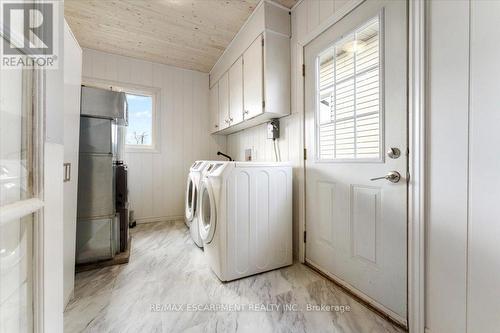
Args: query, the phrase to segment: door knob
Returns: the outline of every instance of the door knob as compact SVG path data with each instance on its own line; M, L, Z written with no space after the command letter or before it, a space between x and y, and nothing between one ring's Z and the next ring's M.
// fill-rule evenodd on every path
M369 180L373 181L383 179L385 179L393 183L397 183L400 181L401 177L400 173L396 171L390 171L387 175L380 177L372 178Z

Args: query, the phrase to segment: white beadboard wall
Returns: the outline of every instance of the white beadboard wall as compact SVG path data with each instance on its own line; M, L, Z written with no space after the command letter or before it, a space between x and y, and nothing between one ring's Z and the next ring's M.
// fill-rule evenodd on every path
M83 53L83 81L101 80L113 82L123 86L130 85L160 88L157 119L160 123L157 138L159 145L157 152L126 152L125 160L129 168L129 200L138 222L146 222L179 219L184 217L184 198L186 182L189 168L193 161L200 159L216 159L217 150L225 151L226 138L222 136L210 136L209 131L208 88L208 74L101 52L84 48Z
M491 42L496 36L500 3L496 1L469 1L452 2L430 1L427 8L429 27L427 53L428 62L427 119L426 137L427 141L427 200L426 231L427 235L426 262L426 333L450 332L457 333L498 332L500 323L500 255L498 244L500 232L498 199L500 195L499 155L496 145L500 140L498 125L500 121L498 88L500 84L499 44Z
M304 222L302 217L304 212L302 193L303 183L303 120L303 91L302 68L302 52L304 41L326 29L334 18L343 8L352 4L354 0L303 0L293 8L291 20L292 24L291 53L291 115L280 119L280 136L279 143L282 161L291 161L294 167L293 193L294 197L293 211L294 237L294 256L302 259L302 245L299 241L300 224ZM267 140L266 124L264 124L232 134L227 137L227 148L230 155L236 160L244 160L245 154L245 149L253 149L253 161L274 161L275 159L272 140Z

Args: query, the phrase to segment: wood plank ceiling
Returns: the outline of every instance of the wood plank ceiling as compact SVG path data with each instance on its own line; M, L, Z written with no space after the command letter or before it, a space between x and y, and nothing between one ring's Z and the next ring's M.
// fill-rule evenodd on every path
M65 0L65 17L76 37L82 47L141 59L204 72L208 72L258 4L260 0ZM289 8L295 4L296 0L278 0L277 2Z

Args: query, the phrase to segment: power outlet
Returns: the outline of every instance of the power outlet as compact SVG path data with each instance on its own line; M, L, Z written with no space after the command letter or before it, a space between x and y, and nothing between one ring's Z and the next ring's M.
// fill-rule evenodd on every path
M274 139L272 140L278 139L280 135L279 126L279 120L277 119L272 119L271 121L267 123L267 138L270 139Z
M245 149L245 161L250 161L254 160L252 158L253 149L249 148L247 149Z

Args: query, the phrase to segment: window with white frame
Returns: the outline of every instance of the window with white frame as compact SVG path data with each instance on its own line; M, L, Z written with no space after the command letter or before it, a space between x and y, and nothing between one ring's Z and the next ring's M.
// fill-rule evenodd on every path
M125 90L128 107L128 124L126 138L126 145L130 148L154 148L155 141L154 132L154 113L155 104L154 95L142 93L128 92Z
M318 97L317 118L318 127L317 136L319 160L379 160L381 156L381 121L382 117L381 88L380 25L378 16L367 23L341 39L320 54L317 60Z

